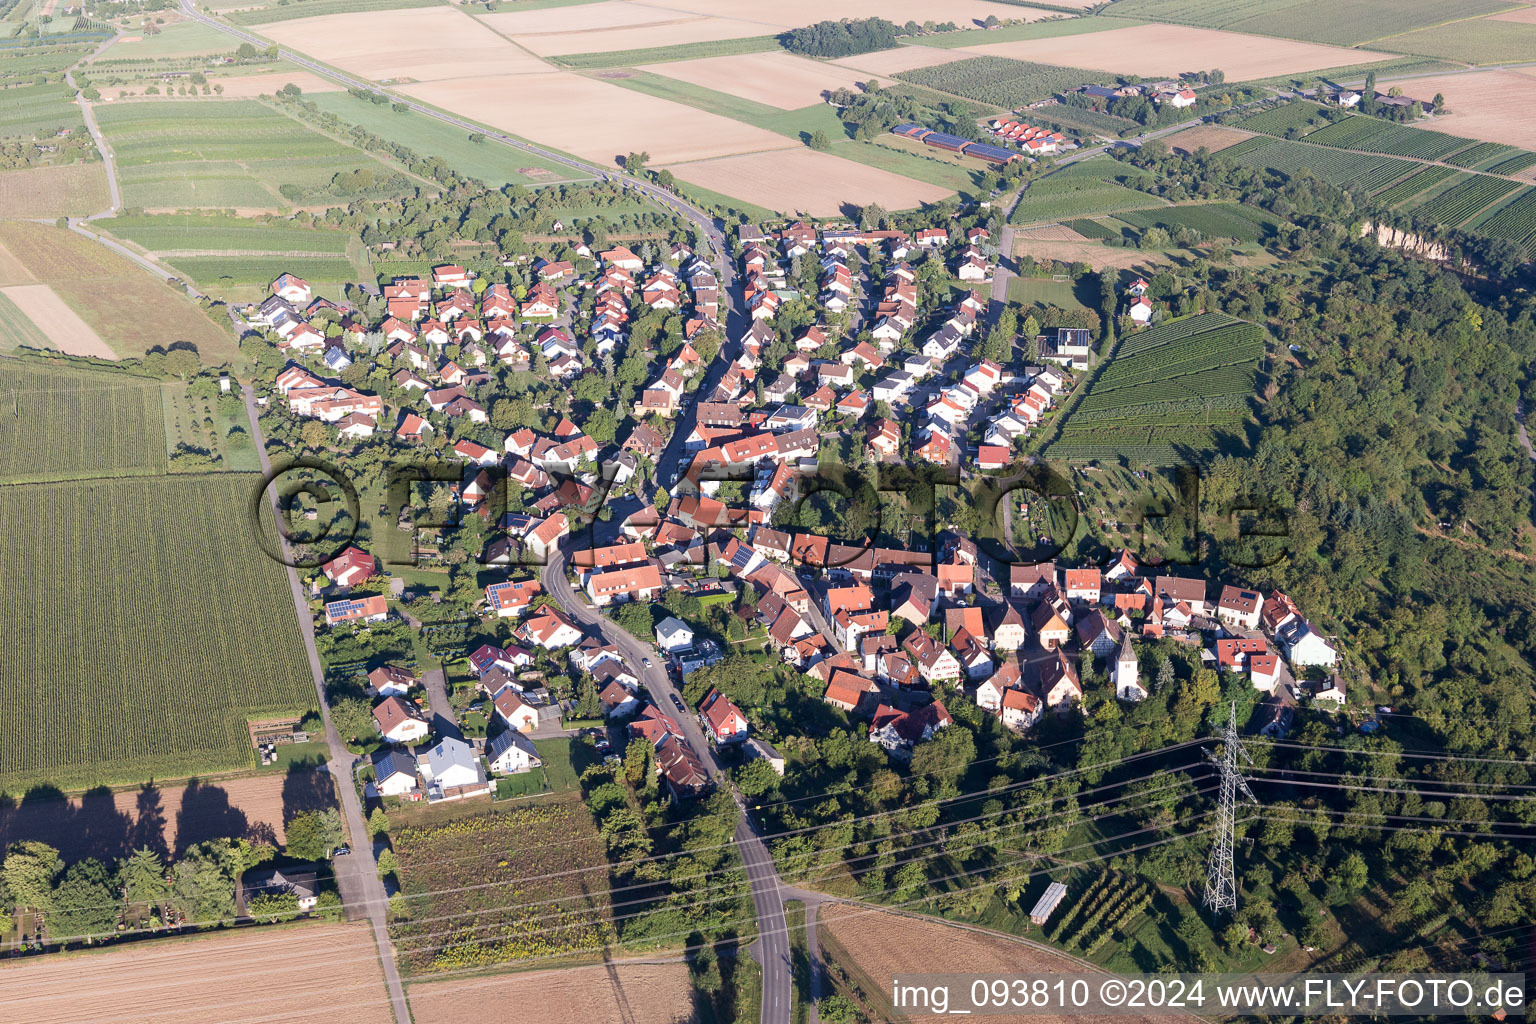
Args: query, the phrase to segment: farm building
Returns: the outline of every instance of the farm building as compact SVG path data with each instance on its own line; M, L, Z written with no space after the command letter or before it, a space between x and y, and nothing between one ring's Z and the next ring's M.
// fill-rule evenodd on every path
M960 137L942 133L932 132L922 137L924 144L948 151L963 152L970 141Z
M1047 888L1035 905L1030 914L1031 922L1037 926L1043 926L1054 912L1063 899L1066 893L1066 888L1064 884L1059 882L1052 882Z
M922 139L931 134L930 130L915 124L900 124L891 129L891 133L907 137L917 139Z
M994 146L973 142L967 144L962 151L963 155L980 159L996 164L1006 164L1023 159L1022 154Z

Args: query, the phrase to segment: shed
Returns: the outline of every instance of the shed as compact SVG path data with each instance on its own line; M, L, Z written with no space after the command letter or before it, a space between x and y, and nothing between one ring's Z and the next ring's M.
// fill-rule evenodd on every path
M1048 920L1066 895L1066 887L1064 883L1052 882L1047 888L1035 905L1030 914L1031 922L1037 926L1043 926Z

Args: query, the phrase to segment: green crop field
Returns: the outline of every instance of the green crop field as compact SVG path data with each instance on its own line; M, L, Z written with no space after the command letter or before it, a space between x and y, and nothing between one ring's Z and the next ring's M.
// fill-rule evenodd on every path
M1464 168L1486 170L1490 166L1503 162L1519 154L1521 150L1499 143L1484 142L1478 143L1444 158L1445 162Z
M782 48L776 35L761 36L726 39L630 50L556 56L550 58L551 62L575 69L598 69L614 67L623 67L688 60L714 56L722 56L778 50Z
M0 484L156 474L165 473L167 465L159 381L125 374L43 364L27 360L7 359L0 363Z
M1272 107L1242 118L1236 122L1237 127L1273 135L1284 135L1293 128L1304 130L1328 123L1323 107L1309 101L1299 100Z
M267 285L283 272L296 273L312 282L346 282L357 275L349 261L343 257L273 257L236 255L213 257L173 257L167 261L173 268L201 284L216 285L224 279L235 285Z
M64 83L14 86L0 90L0 137L51 137L63 128L77 128L83 126L83 117L69 96L70 91Z
M1435 160L1473 145L1474 140L1438 132L1409 127L1365 116L1351 116L1305 135L1303 140L1309 143L1353 150L1431 160Z
M1379 48L1481 65L1488 65L1531 60L1536 51L1536 24L1475 19L1460 20L1431 29L1392 35L1374 43ZM1455 5L1459 18L1469 18L1478 11L1461 11L1462 3ZM1501 2L1496 9L1506 9L1514 5Z
M964 97L996 107L1018 107L1089 83L1109 80L1105 73L994 56L981 56L897 73L895 77L909 83Z
M250 767L254 761L246 727L247 718L299 712L314 705L315 697L284 570L255 548L248 517L257 477L239 473L198 477L162 477L0 487L0 517L7 525L7 542L0 546L0 617L9 624L0 641L4 683L0 689L0 789L14 794L32 784L47 782L65 789L182 777Z
M599 952L614 942L605 842L586 807L575 797L547 799L507 811L492 811L430 824L410 825L393 829L392 844L398 858L400 885L409 914L389 926L404 974L420 976L551 957L562 953ZM444 931L441 921L452 918L452 931Z
M1121 237L1121 231L1096 220L1084 219L1072 219L1064 222L1065 226L1092 240L1105 240Z
M118 217L98 222L98 226L154 252L198 251L203 252L239 251L273 253L324 253L344 255L351 236L345 232L274 223L262 223L238 218L177 214Z
M1236 203L1214 203L1179 206L1169 209L1134 211L1121 213L1115 218L1142 230L1154 226L1170 230L1181 227L1198 232L1205 238L1225 238L1240 242L1256 242L1272 234L1279 223L1279 219L1260 209Z
M1526 187L1506 202L1487 211L1467 225L1472 229L1491 237L1506 239L1522 246L1528 257L1536 252L1536 187Z
M1091 278L1084 277L1078 281L1058 281L1048 278L1015 277L1009 281L1007 296L1010 302L1041 306L1053 306L1065 309L1076 308L1090 308L1098 304L1098 289L1096 284L1091 284Z
M798 140L807 140L816 130L822 130L832 139L846 138L846 131L833 105L818 103L799 109L785 110L678 80L641 71L633 71L623 78L603 79L606 83L717 114Z
M1514 174L1536 164L1536 152L1520 151L1518 154L1484 169L1497 174Z
M226 15L230 21L243 25L257 25L301 18L335 14L439 6L438 0L292 0L292 2L245 11L231 11Z
M99 107L96 115L116 154L126 205L147 208L236 208L283 209L302 203L395 195L416 184L371 155L330 138L254 100L169 100L162 102L135 102ZM362 169L371 172L374 181L361 191L345 191L332 185L332 177ZM284 196L285 186L296 190L297 200Z
M1504 0L1459 0L1454 6L1439 0L1118 0L1112 8L1115 15L1185 24L1346 46L1358 45L1395 32L1404 32L1507 9L1514 5ZM1397 51L1396 39L1381 44Z
M590 179L576 170L503 145L471 142L465 130L413 111L397 112L388 104L376 104L346 92L306 94L307 100L344 121L414 151L424 157L439 157L458 172L497 188L510 184L529 186L562 181Z
M0 352L9 352L21 347L36 349L48 349L54 347L46 336L8 297L0 293ZM0 426L0 435L4 428Z
M910 151L900 148L897 136L882 136L876 141L853 141L836 143L829 152L839 157L960 192L975 192L975 177L984 169L974 159L967 164L954 163L943 159L944 153L917 144L920 148L930 150L934 155L930 156L919 151Z
M1080 132L1115 137L1131 131L1142 131L1138 122L1096 111L1058 103L1037 109L1031 116L1031 121L1054 124L1066 132L1075 134Z
M1430 166L1376 195L1376 200L1388 206L1395 206L1405 202L1454 177L1464 177L1463 173L1444 166Z
M1421 169L1422 165L1399 159L1269 139L1250 139L1222 152L1220 156L1233 158L1239 165L1257 169L1266 167L1291 176L1304 167L1319 178L1337 186L1359 188L1366 191L1375 191Z
M139 61L210 54L234 53L239 41L215 27L194 21L187 21L167 26L154 35L144 36L133 42L117 41L101 56L104 61L123 60Z
M1012 223L1023 224L1169 205L1164 199L1111 182L1083 178L1051 177L1032 184L1016 207L1010 219Z
M1414 208L1414 216L1451 226L1462 226L1497 200L1520 188L1517 183L1503 179L1482 175L1471 175L1467 181L1436 195L1428 201Z
M1169 464L1206 452L1218 443L1218 432L1236 432L1247 418L1255 384L1255 373L1264 349L1264 332L1259 326L1219 313L1207 313L1159 324L1124 339L1110 362L1093 379L1086 394L1070 412L1046 455L1076 461L1124 459L1150 464Z

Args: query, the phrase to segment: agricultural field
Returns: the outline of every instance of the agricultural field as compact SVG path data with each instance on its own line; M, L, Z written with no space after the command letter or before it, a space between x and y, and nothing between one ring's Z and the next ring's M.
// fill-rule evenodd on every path
M439 0L292 0L288 3L279 3L251 10L233 10L226 15L230 21L243 25L261 25L313 17L361 12L388 11L417 8L441 7Z
M1259 326L1219 313L1206 313L1158 324L1123 339L1110 362L1099 371L1081 400L1071 409L1047 455L1078 462L1125 458L1147 464L1172 464L1217 447L1221 433L1236 434L1249 416L1258 362L1264 352L1264 332Z
M1085 17L1039 21L1021 25L1009 25L987 31L983 37L969 32L946 33L921 36L921 46L937 48L974 48L978 42L1001 43L1084 35L1115 30L1139 23L1127 17L1116 17L1110 18ZM844 63L855 58L845 58Z
M0 484L162 474L167 466L159 381L116 372L91 370L28 360L0 360L0 480ZM0 322L6 321L4 304L0 303Z
M1478 143L1444 158L1444 162L1469 169L1488 170L1495 165L1506 164L1517 169L1527 165L1519 159L1522 155L1521 150L1501 144L1484 142ZM1529 156L1531 162L1536 162L1536 154L1524 154Z
M793 110L824 103L824 94L842 88L853 89L870 76L786 52L756 52L745 54L637 66L637 70L673 79L709 90L785 110Z
M100 212L110 206L104 165L98 161L84 163L41 166L0 171L0 218L28 217L55 218L62 216L82 216Z
M591 966L474 978L412 983L408 993L414 1024L457 1024L483 1015L486 1006L495 1006L497 1024L547 1024L551 1021L579 1021L583 1024L674 1024L688 1019L693 996L687 965L681 962L670 964L619 964L611 967Z
M1179 206L1168 209L1129 211L1120 214L1115 218L1141 230L1154 226L1170 230L1181 228L1199 232L1205 239L1224 238L1243 243L1257 242L1273 234L1280 222L1272 215L1261 209L1237 203L1211 203Z
M1052 941L1075 953L1086 956L1091 955L1116 935L1128 935L1139 918L1145 914L1152 901L1152 885L1142 879L1127 877L1106 871L1098 874L1085 890L1081 892L1052 924L1050 935Z
M984 169L977 161L924 146L920 142L888 134L869 141L836 142L830 152L838 157L875 168L894 172L903 176L957 192L974 192L976 175Z
M1506 239L1523 246L1528 256L1536 252L1536 187L1526 187L1504 204L1488 211L1467 225L1472 229L1491 237Z
M1017 205L1010 221L1016 224L1081 217L1140 208L1170 205L1166 200L1122 185L1115 181L1099 177L1086 170L1079 173L1078 168L1086 168L1088 164L1080 164L1065 172L1032 183ZM1105 173L1118 168L1118 164L1104 164L1099 173Z
M366 924L306 924L216 932L61 956L51 955L11 961L0 967L0 981L16 1019L36 1022L68 1020L73 1024L113 1024L127 1020L153 1020L160 1024L199 1024L248 1016L293 1024L391 1024L393 1018L372 933ZM57 1011L67 1005L67 1017Z
M48 340L47 347L71 355L113 360L119 358L113 349L72 309L46 284L35 283L5 287L0 291Z
M1268 108L1242 118L1236 123L1240 128L1272 135L1284 136L1293 129L1305 132L1329 123L1322 106L1306 100L1296 100Z
M1304 167L1319 178L1340 187L1357 188L1369 192L1380 190L1421 169L1422 165L1399 159L1275 140L1257 138L1230 148L1228 153L1239 165L1257 169L1266 167L1291 176Z
M66 84L53 84L13 86L0 90L0 138L48 138L67 128L83 130L83 119Z
M835 216L848 204L861 205L873 202L893 211L907 209L947 197L952 190L905 177L878 166L867 166L829 154L798 147L794 149L673 164L666 167L683 181L723 195L736 197L765 208L782 212L801 211L812 216Z
M340 294L337 285L348 283L358 276L354 266L343 256L323 257L261 256L236 254L227 256L172 256L165 259L166 264L195 283L225 297L254 299L279 275L285 272L296 273L312 283L324 294Z
M551 58L553 63L578 70L647 65L668 62L682 62L723 57L733 55L778 51L782 48L775 35L741 37L693 43L604 52L562 55Z
M216 54L232 54L238 44L232 37L218 29L202 23L188 20L164 26L154 35L134 35L124 36L110 46L100 57L99 61L125 60L142 61Z
M788 109L725 92L719 92L691 82L638 70L624 72L613 72L602 75L603 84L616 86L665 101L690 107L710 115L718 115L798 141L807 141L816 130L823 131L831 139L845 139L846 131L833 106L813 97L802 107Z
M1097 111L1056 103L1040 108L1035 116L1036 120L1053 124L1067 132L1116 137L1131 133L1139 133L1143 128L1138 122Z
M1437 195L1413 209L1415 216L1437 223L1455 227L1465 224L1496 201L1521 187L1515 182L1484 175L1470 175L1467 180Z
M1073 89L1084 84L1105 81L1105 76L1099 72L1001 57L974 57L970 59L898 73L896 77L909 83L961 96L1001 108L1014 108Z
M415 112L397 112L387 104L375 104L342 91L319 95L306 94L306 98L323 110L390 141L407 147L425 156L438 156L460 173L496 188L509 184L529 186L571 180L589 180L572 168L500 145L471 142L464 130Z
M344 255L351 236L342 231L313 228L279 221L263 222L231 217L188 214L121 216L98 222L98 226L151 252L166 254L238 251L259 253L308 255L323 254Z
M66 790L243 769L255 763L246 723L250 717L299 713L314 706L315 697L283 569L253 543L249 518L258 478L242 474L126 479L0 487L0 519L9 524L8 542L0 551L0 618L26 626L6 631L5 674L17 684L6 688L0 715L8 740L0 745L0 790L15 792L45 781ZM60 651L91 651L88 661L57 656Z
M1444 166L1430 166L1375 196L1376 201L1393 207L1406 202L1454 178L1466 177L1463 173Z
M1478 72L1474 74L1450 74L1412 80L1413 94L1432 96L1438 92L1444 96L1447 113L1436 115L1433 122L1437 129L1486 141L1497 142L1530 150L1536 149L1536 109L1529 101L1530 91L1536 83L1536 75L1525 69Z
M1438 160L1473 145L1474 140L1457 136L1400 125L1375 118L1357 115L1348 117L1307 134L1303 139L1308 143L1346 149L1431 160Z
M48 338L12 300L5 296L3 289L0 289L0 353L11 352L18 348L46 349L50 347Z
M1478 65L1493 65L1530 60L1536 52L1536 24L1486 19L1459 20L1431 29L1396 34L1377 40L1374 45L1400 52L1417 54ZM1459 18L1468 19L1468 13L1457 14ZM1462 4L1455 6L1460 13Z
M1169 24L1147 24L1124 27L1120 19L1103 19L1112 30L1089 34L1001 43L988 42L966 48L971 53L1091 69L1114 74L1172 77L1195 68L1209 68L1217 57L1229 83L1280 75L1296 75L1362 61L1362 52L1341 47ZM994 38L991 32L983 34L984 41Z
M194 344L206 365L218 365L238 360L239 354L232 331L219 327L197 304L180 291L154 279L128 260L89 240L57 227L20 221L0 221L0 285L45 283L102 338L109 340L118 356L140 355L151 348L183 342Z
M399 877L410 915L390 926L402 970L413 976L598 951L613 941L605 845L583 803L573 798L546 800L509 811L495 811L395 829L392 842L400 864ZM451 914L456 926L447 938L439 922Z
M1233 31L1353 46L1383 37L1388 29L1403 32L1510 8L1508 0L1466 0L1451 6L1436 0L1117 0L1112 9L1116 15L1225 29Z
M1167 139L1170 148L1192 155L1202 148L1213 154L1224 150L1251 137L1248 132L1236 128L1211 124L1202 124L1178 133Z
M1098 292L1096 286L1089 287L1090 278L1085 277L1076 282L1014 276L1009 282L1007 295L1010 302L1043 307L1053 306L1065 309L1075 307L1092 308L1098 305Z
M403 192L417 183L371 155L324 135L254 100L169 101L99 106L96 115L115 152L126 205L148 209L227 208L282 210L298 205L347 201L361 197L383 198Z

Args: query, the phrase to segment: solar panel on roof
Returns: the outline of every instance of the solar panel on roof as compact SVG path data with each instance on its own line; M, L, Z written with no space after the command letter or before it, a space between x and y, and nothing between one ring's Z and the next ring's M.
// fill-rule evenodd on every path
M969 140L956 136L943 133L934 132L928 135L924 138L925 143L932 144L954 146L958 147L967 144Z
M965 155L981 158L1005 161L1013 158L1016 154L1011 151L998 147L976 143L972 143L964 149Z

